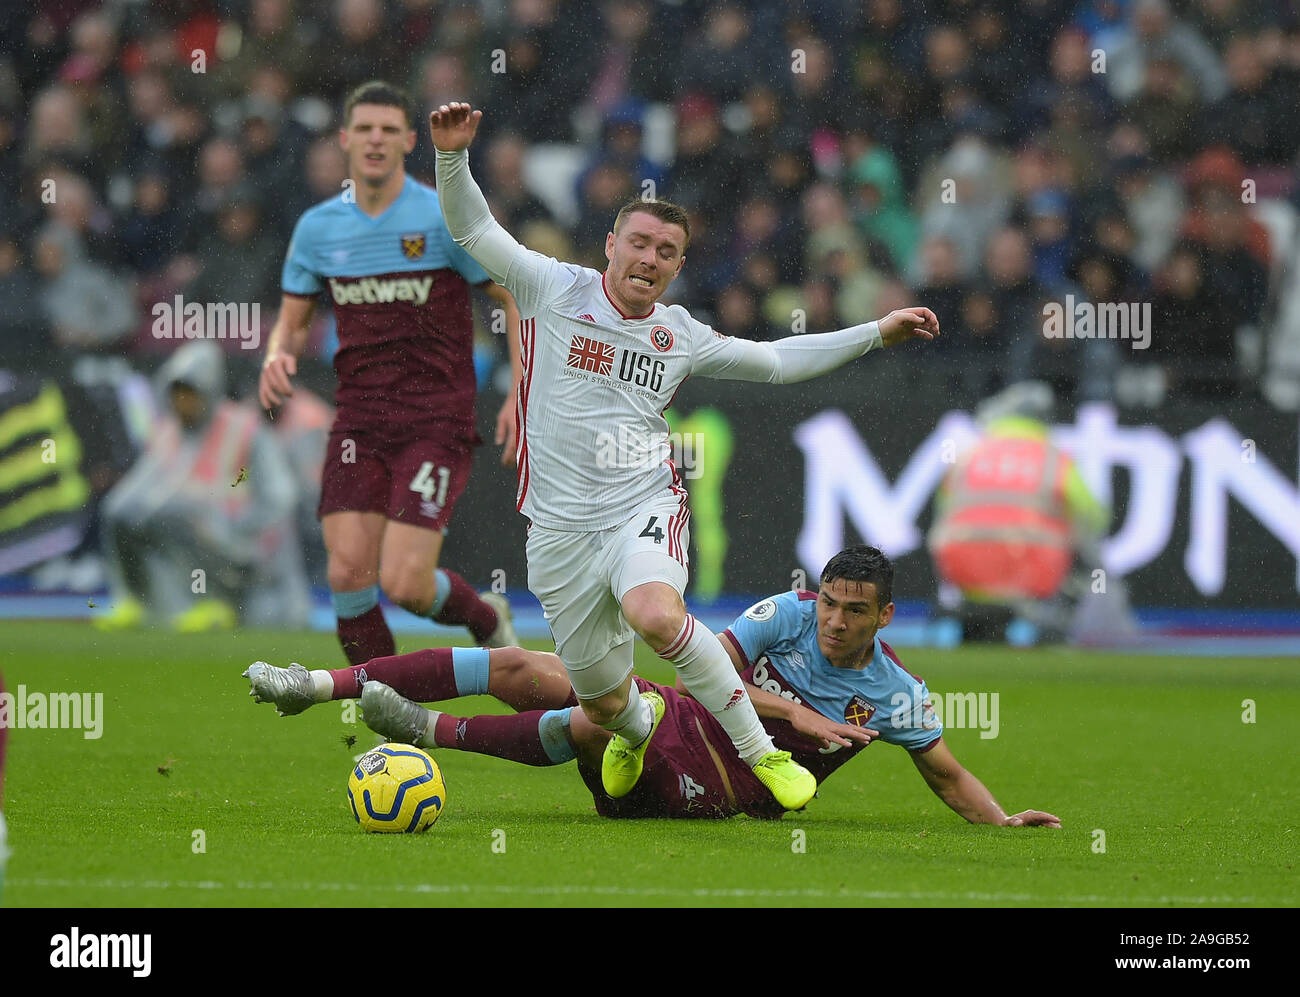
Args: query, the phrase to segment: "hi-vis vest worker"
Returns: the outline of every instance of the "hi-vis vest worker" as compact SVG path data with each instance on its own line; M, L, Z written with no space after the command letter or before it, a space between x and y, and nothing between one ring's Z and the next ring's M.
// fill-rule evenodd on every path
M1084 543L1093 543L1106 523L1106 512L1089 491L1073 461L1049 441L1047 424L1018 412L1034 408L1016 396L1008 414L986 419L984 439L959 459L941 487L928 543L940 580L961 588L966 599L995 602L1023 599L1046 599L1056 595L1070 572L1076 551ZM1037 385L1022 385L1010 390L1032 394Z

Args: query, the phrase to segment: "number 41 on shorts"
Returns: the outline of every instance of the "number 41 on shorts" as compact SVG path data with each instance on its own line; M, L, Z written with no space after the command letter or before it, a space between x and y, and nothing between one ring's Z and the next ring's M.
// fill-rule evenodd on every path
M435 469L435 463L427 460L422 465L410 484L409 489L419 494L427 502L432 502L441 507L445 502L450 476L450 469L444 466L436 467L438 480L436 486L432 476Z

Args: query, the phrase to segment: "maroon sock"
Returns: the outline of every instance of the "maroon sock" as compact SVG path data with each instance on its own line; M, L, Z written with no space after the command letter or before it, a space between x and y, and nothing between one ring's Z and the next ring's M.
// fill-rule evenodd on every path
M546 711L530 711L512 715L459 718L444 714L440 715L435 726L434 740L439 747L480 753L534 766L551 766L557 764L549 758L540 738L539 723Z
M355 698L360 696L364 681L378 680L404 696L419 703L435 702L457 698L459 694L456 686L451 648L434 648L421 650L407 654L376 658L353 667L329 671L334 683L334 699Z
M463 625L468 628L476 641L481 645L491 636L498 624L496 611L481 599L476 591L458 574L448 569L440 568L450 583L450 591L439 613L433 618L436 622L448 625Z
M347 659L354 665L362 664L374 658L394 655L396 650L394 638L385 620L380 606L376 605L358 617L337 620L337 633Z

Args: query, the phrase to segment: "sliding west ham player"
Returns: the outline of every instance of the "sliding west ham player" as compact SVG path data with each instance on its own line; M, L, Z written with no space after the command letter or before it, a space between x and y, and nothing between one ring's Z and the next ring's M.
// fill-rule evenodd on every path
M616 800L603 791L600 775L602 755L610 735L584 717L556 655L510 648L500 650L441 648L380 660L353 669L310 672L317 699L307 701L288 690L303 683L266 681L272 674L307 673L300 665L263 672L250 691L255 698L275 702L283 713L297 713L319 700L360 696L366 723L387 739L424 747L473 751L536 766L559 765L574 758L601 815L611 817L713 818L745 813L759 817L779 817L783 811L750 770L725 749L725 732L707 710L675 689L636 678L637 688L663 697L667 712L645 754L643 775L631 793ZM946 745L924 681L908 672L878 633L893 618L893 565L878 549L862 546L842 550L824 567L818 592L787 592L755 604L718 638L744 681L765 727L777 745L788 751L822 783L875 738L905 747L926 783L950 808L972 823L1059 827L1059 818L1036 810L1007 815L984 785L957 762ZM515 715L460 718L415 704L489 693L520 712Z
M260 383L260 402L270 410L291 394L297 359L305 347L318 294L324 292L333 304L338 329L336 417L328 443L319 505L340 642L353 664L395 653L395 643L378 603L380 590L401 607L441 623L466 626L479 644L501 646L515 642L506 599L493 594L478 595L457 573L437 566L446 527L467 480L476 444L470 285L480 285L507 310L512 363L518 371L518 318L512 299L450 238L441 215L437 192L406 175L403 161L416 142L410 103L405 93L380 81L355 89L346 102L340 139L349 159L350 182L340 195L307 211L297 224L283 270L281 313L271 335ZM498 417L497 434L514 451L514 402L509 398Z

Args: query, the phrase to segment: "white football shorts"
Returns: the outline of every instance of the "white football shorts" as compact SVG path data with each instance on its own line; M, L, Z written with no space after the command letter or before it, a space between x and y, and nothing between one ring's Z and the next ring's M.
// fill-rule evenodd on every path
M688 499L684 488L672 487L642 505L621 525L597 532L569 532L532 526L527 537L528 585L541 604L571 682L580 699L595 699L618 688L633 671L633 631L620 609L621 598L634 587L650 582L665 582L682 595L688 580L689 520Z

